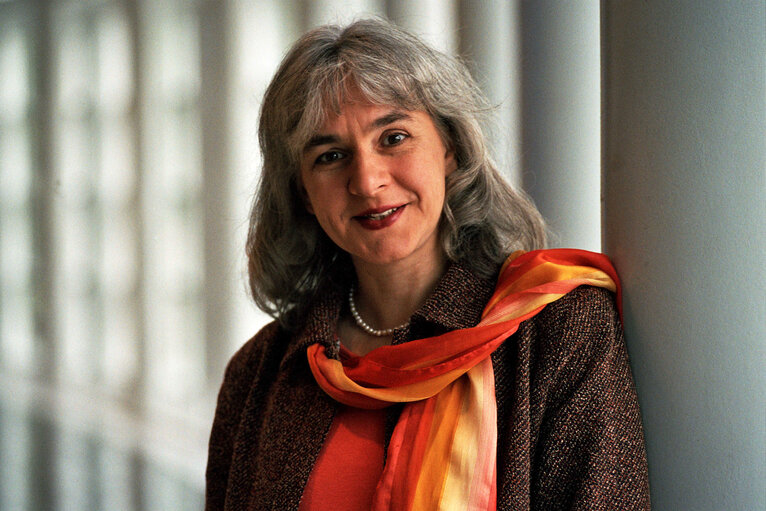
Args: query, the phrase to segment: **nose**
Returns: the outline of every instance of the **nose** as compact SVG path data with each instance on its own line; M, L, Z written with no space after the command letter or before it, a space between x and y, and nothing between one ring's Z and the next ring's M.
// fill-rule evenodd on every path
M357 151L349 168L348 189L351 194L360 196L369 197L374 196L381 191L388 185L390 178L388 167L385 157L377 154L371 151Z

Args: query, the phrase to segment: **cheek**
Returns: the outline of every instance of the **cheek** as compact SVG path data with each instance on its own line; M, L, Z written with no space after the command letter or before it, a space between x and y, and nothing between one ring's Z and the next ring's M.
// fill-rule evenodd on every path
M413 174L413 186L420 190L432 202L436 202L440 204L434 206L440 208L445 196L446 177L445 172L444 162L439 160L429 160L418 167L419 170ZM425 168L430 170L427 172L421 172Z
M318 217L322 216L327 208L329 203L331 206L332 193L329 193L328 185L315 177L307 180L304 176L302 188L304 203L308 212Z
M336 222L342 212L342 207L340 195L333 189L319 186L315 186L306 190L306 208L315 218L325 232L330 236L332 231L337 230Z

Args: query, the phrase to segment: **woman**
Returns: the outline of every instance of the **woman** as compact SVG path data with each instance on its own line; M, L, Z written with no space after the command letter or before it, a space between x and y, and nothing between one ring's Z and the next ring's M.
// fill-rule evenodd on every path
M228 363L211 436L207 478L207 509L649 509L648 482L640 418L614 297L618 281L604 256L578 251L543 251L544 225L531 203L504 183L489 157L478 118L488 109L464 66L384 21L366 20L345 27L320 27L306 34L288 53L265 94L258 135L263 156L262 179L252 212L247 248L251 288L257 304L276 318L244 346Z

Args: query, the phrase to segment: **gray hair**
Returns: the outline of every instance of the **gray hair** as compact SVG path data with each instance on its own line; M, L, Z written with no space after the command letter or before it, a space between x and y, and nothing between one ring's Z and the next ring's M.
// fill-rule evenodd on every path
M324 26L313 29L295 43L282 62L265 93L260 113L259 140L262 157L262 174L252 208L246 248L250 289L257 305L290 329L319 292L348 288L354 277L350 257L333 243L305 208L300 189L299 162L303 148L331 111L339 114L345 98L353 87L372 103L425 111L431 116L445 143L454 149L458 168L446 178L446 195L440 227L440 238L447 258L464 264L482 276L492 277L510 251L542 248L545 243L545 228L541 216L526 195L513 189L499 173L488 152L480 121L490 109L464 63L433 49L414 36L382 19L359 20L346 27Z

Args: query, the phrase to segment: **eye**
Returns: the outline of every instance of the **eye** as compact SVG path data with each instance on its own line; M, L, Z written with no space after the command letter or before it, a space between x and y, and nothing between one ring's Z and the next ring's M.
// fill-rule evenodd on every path
M389 133L385 134L382 140L382 144L385 146L394 146L399 144L407 138L407 134L400 132Z
M339 151L332 150L323 153L316 158L315 163L322 165L330 164L340 160L346 157L345 154Z

